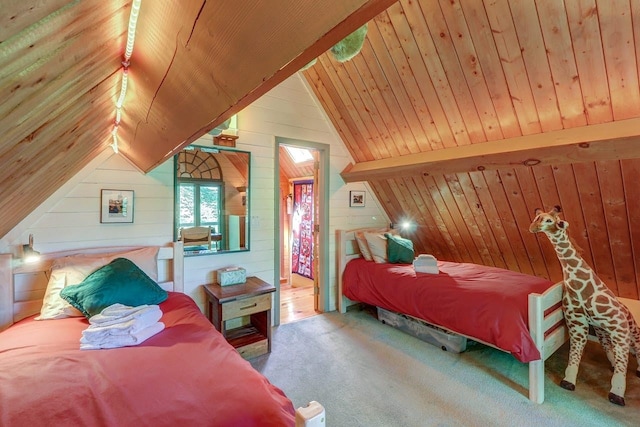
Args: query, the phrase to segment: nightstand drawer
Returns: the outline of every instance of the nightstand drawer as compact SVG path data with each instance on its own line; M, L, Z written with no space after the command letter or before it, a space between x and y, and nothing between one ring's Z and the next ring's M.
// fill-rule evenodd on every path
M271 294L263 294L265 295L260 295L228 302L223 304L222 320L226 320L261 312L271 309Z

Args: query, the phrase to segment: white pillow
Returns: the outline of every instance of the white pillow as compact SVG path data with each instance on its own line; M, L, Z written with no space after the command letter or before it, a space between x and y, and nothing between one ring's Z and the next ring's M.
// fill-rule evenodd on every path
M366 228L358 230L354 234L359 250L363 258L368 261L372 261L373 259L370 249L364 236L364 233L368 232L373 233L378 233L383 234L390 231L386 228L382 227L375 227L373 228Z
M53 261L51 275L46 289L40 314L35 320L58 319L68 317L78 317L83 316L81 312L75 308L60 296L61 290L65 287L79 284L94 271L117 258L126 258L132 261L152 279L157 282L158 275L157 270L157 261L158 247L149 247L135 250L101 254L78 254L60 258Z
M365 232L364 235L365 238L373 259L377 263L383 263L387 262L387 240L382 233L377 233Z

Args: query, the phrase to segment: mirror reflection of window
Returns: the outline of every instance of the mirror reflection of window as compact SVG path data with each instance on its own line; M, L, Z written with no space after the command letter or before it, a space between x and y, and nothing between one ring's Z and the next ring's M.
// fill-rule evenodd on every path
M175 215L176 239L180 239L183 233L191 229L200 231L208 227L211 231L211 242L203 242L187 244L185 238L185 254L206 254L219 252L248 250L248 208L246 198L249 179L249 165L250 153L241 151L220 149L216 147L190 146L183 150L175 157L176 199Z

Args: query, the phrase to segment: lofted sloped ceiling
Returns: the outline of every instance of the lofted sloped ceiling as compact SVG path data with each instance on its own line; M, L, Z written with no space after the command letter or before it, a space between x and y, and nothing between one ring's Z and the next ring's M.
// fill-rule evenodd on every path
M553 248L545 237L527 232L535 208L561 204L573 239L582 248L584 257L617 295L637 299L640 294L640 107L640 2L633 0L401 0L371 20L363 49L353 60L341 64L325 53L304 75L356 162L341 172L345 182L368 181L394 223L408 218L417 226L410 234L419 253L431 253L442 259L492 265L559 280L563 277Z
M302 72L355 160L342 174L346 182L367 181L394 222L410 218L417 226L411 234L418 251L444 259L494 265L559 280L562 274L549 241L527 232L534 208L561 204L572 234L588 262L618 295L638 299L640 288L640 142L640 30L640 2L632 0L324 0L270 1L142 0L119 137L119 152L145 173L247 105L321 54L318 63ZM131 0L0 0L0 199L7 208L0 211L0 237L5 234L111 143ZM361 53L344 64L322 52L369 20L368 33Z
M179 0L142 0L133 52L128 71L128 86L118 133L118 151L143 172L149 171L169 158L177 151L219 124L298 70L314 58L392 4L393 0L301 0L291 1ZM0 211L0 237L5 235L58 188L104 149L109 149L115 117L115 104L120 92L122 63L132 2L128 0L0 0L0 201L11 208Z

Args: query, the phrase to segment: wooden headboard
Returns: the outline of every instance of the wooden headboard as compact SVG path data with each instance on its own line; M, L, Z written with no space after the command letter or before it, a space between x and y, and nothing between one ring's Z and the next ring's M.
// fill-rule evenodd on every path
M359 247L356 240L355 233L359 231L370 231L371 227L348 230L336 230L336 239L338 270L337 269L338 281L338 309L341 313L345 313L348 306L356 304L343 295L343 274L347 263L362 256L360 252Z
M84 254L106 254L131 250L140 249L140 246L128 247L107 247L70 250L55 253L43 254L38 262L27 264L13 258L11 254L0 254L0 330L7 328L12 324L26 317L39 313L54 259L71 255ZM158 283L167 291L184 292L184 267L182 242L172 242L170 245L159 247L157 259L158 271Z

